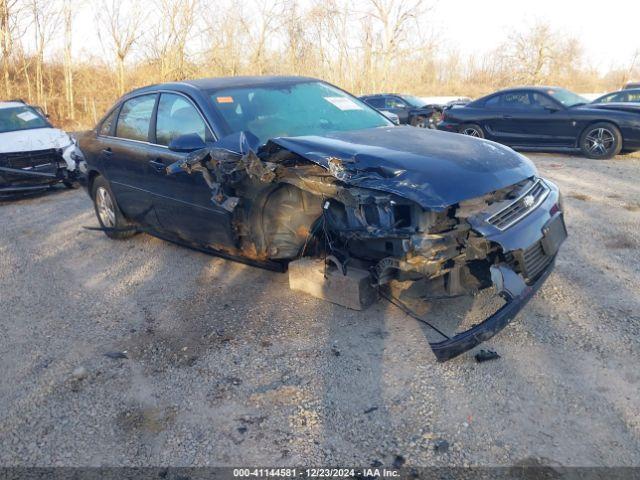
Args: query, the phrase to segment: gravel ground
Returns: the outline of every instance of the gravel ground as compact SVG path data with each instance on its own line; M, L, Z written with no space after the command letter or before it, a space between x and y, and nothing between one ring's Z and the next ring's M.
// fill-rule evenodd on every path
M437 364L425 340L427 329L384 301L363 312L353 312L289 290L286 276L215 258L144 235L117 242L81 226L96 224L91 202L83 191L65 191L0 205L0 355L3 370L0 386L0 465L258 465L390 465L406 460L405 465L640 465L640 254L640 159L625 157L600 162L565 156L531 155L542 174L557 182L564 193L570 237L561 250L556 269L541 291L506 329L483 346L498 350L501 359L477 365L471 352L445 364ZM433 308L432 321L446 315L447 308ZM129 358L108 358L104 353L124 351ZM446 452L433 449L439 439L448 441Z

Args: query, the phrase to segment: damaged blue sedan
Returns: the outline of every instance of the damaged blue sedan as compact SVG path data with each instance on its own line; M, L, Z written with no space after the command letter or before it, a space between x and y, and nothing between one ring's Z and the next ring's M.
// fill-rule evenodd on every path
M112 238L124 238L141 231L223 257L274 270L288 271L291 287L351 308L364 309L381 295L389 298L393 282L421 283L453 297L492 289L504 302L494 313L463 331L443 336L429 343L439 361L446 361L472 348L502 330L536 292L551 272L559 248L566 236L561 195L554 183L539 177L534 165L525 157L507 147L489 141L432 130L398 126L360 100L338 88L317 79L298 77L232 77L168 83L141 88L122 97L94 129L78 137L87 173L85 181L102 231Z

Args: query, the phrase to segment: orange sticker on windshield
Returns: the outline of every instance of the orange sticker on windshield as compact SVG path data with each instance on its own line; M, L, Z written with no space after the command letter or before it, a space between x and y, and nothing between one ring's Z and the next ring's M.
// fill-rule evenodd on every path
M218 103L232 103L234 102L233 97L229 96L224 96L220 97L217 97L216 99Z

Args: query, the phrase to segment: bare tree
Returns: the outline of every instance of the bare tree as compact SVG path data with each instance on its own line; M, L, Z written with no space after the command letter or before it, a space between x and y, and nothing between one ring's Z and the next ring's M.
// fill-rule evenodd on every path
M44 74L44 62L45 50L52 38L56 30L59 19L59 12L55 3L47 0L30 0L29 7L31 18L34 37L35 55L35 77L36 99L37 103L43 106L46 112L47 108L44 90L45 83Z
M141 36L141 25L144 18L137 1L124 3L117 0L102 0L102 5L96 16L97 26L97 33L101 42L106 43L112 50L116 58L118 85L118 91L120 95L125 93L125 62L135 44ZM130 8L125 8L126 4Z
M7 98L11 97L12 93L10 78L10 62L15 38L16 22L18 7L18 0L0 0L0 49L2 53L2 65L4 89Z
M369 0L371 7L367 14L378 22L378 33L379 55L382 59L381 74L381 84L385 87L390 84L392 62L398 58L402 45L407 45L409 27L424 13L424 4L419 0Z
M152 37L147 41L152 62L158 65L161 81L185 79L187 75L186 69L187 57L187 43L194 27L199 4L199 0L157 0L158 21L152 30Z
M255 11L255 16L241 16L241 25L252 41L252 47L251 64L256 74L261 75L265 73L266 63L266 50L269 37L281 27L285 7L285 3L280 0L253 0L252 4L250 4L249 11Z
M507 43L501 50L505 52L505 59L508 60L511 72L511 77L522 83L539 84L552 80L556 82L566 76L579 67L578 63L581 58L581 47L575 39L565 37L545 23L538 22L527 30L514 32L510 35Z
M73 120L75 117L74 99L73 76L72 51L72 42L73 12L71 0L64 0L63 6L64 28L64 54L63 58L65 87L65 97L68 117Z

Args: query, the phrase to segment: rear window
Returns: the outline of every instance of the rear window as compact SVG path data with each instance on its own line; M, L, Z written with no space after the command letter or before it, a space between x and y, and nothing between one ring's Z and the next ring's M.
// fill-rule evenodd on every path
M125 102L123 105L119 115L116 131L116 136L122 138L141 141L148 141L148 134L153 110L156 98L156 94L152 94L136 97Z
M5 108L0 108L0 133L15 131L51 127L50 123L35 109L29 106L26 105L22 106Z
M384 106L384 98L378 98L372 98L364 100L370 105L375 108L383 108Z
M511 92L503 95L503 100L502 102L503 106L511 108L526 108L531 106L530 98L528 92Z

